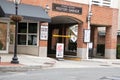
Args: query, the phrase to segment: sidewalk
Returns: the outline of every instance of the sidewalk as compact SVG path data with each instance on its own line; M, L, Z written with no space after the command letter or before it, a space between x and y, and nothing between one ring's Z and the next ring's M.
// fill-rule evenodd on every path
M13 55L14 54L0 54L1 58L0 67L0 72L1 70L4 71L10 71L8 70L13 71L15 71L16 69L16 71L20 69L21 71L24 70L22 71L27 70L31 70L43 68L48 68L53 66L56 62L56 60L51 58L45 57L32 56L30 55L19 54L18 57L19 64L12 64L10 63L12 59Z
M1 58L0 67L0 71L19 71L34 70L38 69L53 68L94 68L98 67L96 68L105 67L120 67L120 59L113 59L115 60L109 59L94 59L82 60L76 61L72 60L68 60L58 61L55 59L50 58L46 57L42 57L27 55L19 54L18 56L19 64L12 64L10 63L12 59L13 55L14 54L0 54Z
M67 60L56 62L56 64L52 67L55 68L105 68L118 67L120 68L120 60L114 60L100 59L87 59L89 60L85 60L77 61Z

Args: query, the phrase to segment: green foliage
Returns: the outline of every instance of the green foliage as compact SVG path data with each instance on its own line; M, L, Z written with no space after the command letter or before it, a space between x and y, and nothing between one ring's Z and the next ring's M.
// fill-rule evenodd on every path
M117 58L120 59L120 44L118 44L117 47Z

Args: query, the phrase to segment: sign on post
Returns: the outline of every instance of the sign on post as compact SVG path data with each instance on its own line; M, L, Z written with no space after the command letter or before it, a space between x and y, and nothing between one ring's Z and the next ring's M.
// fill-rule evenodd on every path
M43 40L48 40L48 26L41 26L41 30L40 39Z
M56 58L61 59L63 58L64 52L64 44L62 43L57 43L56 50Z
M89 49L92 49L93 47L93 43L91 41L89 44Z
M84 32L84 42L88 42L86 43L90 42L90 29L85 29Z

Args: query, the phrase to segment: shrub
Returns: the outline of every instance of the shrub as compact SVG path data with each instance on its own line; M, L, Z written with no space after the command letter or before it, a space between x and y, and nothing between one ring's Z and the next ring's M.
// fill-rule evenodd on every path
M120 59L120 44L118 44L117 47L117 58Z

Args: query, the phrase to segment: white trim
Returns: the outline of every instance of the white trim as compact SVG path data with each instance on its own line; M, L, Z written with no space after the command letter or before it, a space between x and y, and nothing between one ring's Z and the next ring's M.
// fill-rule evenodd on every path
M38 33L40 33L40 29L39 25L40 27L39 22L37 22L37 46L39 46L39 42L40 36L39 38L40 34Z
M113 0L111 0L110 8L111 7L112 7L113 4Z
M26 38L27 38L26 41L26 45L28 45L28 26L29 22L27 22L27 27Z

